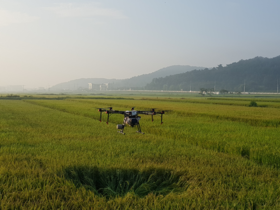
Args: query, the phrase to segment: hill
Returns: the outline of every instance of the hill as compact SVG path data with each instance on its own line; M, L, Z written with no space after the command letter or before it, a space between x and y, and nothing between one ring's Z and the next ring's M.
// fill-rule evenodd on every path
M93 78L88 78L78 79L67 82L61 83L50 88L54 91L59 90L75 90L88 88L88 83L100 84L105 83L109 83L109 88L112 89L120 89L129 88L136 89L143 88L155 78L164 77L171 75L178 74L190 71L196 69L203 69L203 67L198 67L186 65L182 66L178 65L174 65L174 66L167 67L156 71L149 74L145 74L137 76L127 79L115 79Z
M200 90L200 88L213 88L217 90L225 89L231 91L244 91L244 82L246 87L245 91L250 92L255 92L263 91L276 92L277 88L277 79L280 78L280 56L276 56L278 57L272 58L256 57L252 59L246 60L241 60L237 62L230 64L224 67L221 64L217 67L210 69L196 70L180 74L164 77L166 78L159 78L153 79L153 81L146 86L146 89L155 90Z
M167 67L156 71L149 74L145 74L133 77L129 79L119 80L111 84L111 86L113 89L120 88L128 88L137 89L141 88L141 89L151 82L155 78L165 77L168 76L183 73L194 70L195 69L203 69L203 67L199 67L184 65L185 66L179 65L175 65L173 66Z

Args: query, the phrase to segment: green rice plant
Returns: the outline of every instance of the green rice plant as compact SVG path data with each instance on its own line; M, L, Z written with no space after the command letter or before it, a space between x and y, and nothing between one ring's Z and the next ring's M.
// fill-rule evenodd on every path
M278 133L278 129L269 130L268 132L266 128L261 129L243 125L237 122L224 121L224 118L216 118L214 121L212 117L203 116L194 114L186 118L175 113L169 113L167 120L171 122L158 127L155 123L151 123L148 117L141 119L144 121L142 128L149 132L161 136L165 136L174 140L179 139L185 140L187 137L187 142L205 149L211 149L220 152L224 152L232 154L236 154L249 159L254 160L254 158L250 156L250 150L260 145L262 147L263 143L262 136L265 135L272 139L277 139ZM70 101L62 102L53 102L49 101L47 102L39 102L49 107L55 108L72 113L79 114L96 119L99 119L99 113L94 109L89 109L94 104L84 103L78 103ZM122 121L122 116L111 116L111 122L116 124ZM266 141L266 144L279 149L279 144L275 141ZM266 162L266 165L274 165L276 164L275 160ZM129 106L125 105L125 107L116 107L116 109L124 109ZM59 103L62 107L58 107ZM97 101L98 105L101 102ZM111 104L107 104L109 107ZM261 139L258 141L255 139Z
M107 125L98 121L99 114L94 107L114 105L114 109L127 110L134 102L127 100L80 99L76 100L70 98L66 100L30 100L26 101L0 100L0 175L1 209L57 209L61 208L70 209L258 209L278 209L280 192L278 128L271 126L267 127L260 123L255 125L239 120L234 121L226 117L241 117L248 111L248 116L243 117L252 120L272 121L276 119L271 115L265 117L268 108L255 107L262 113L250 115L252 109L248 107L225 105L210 105L216 110L215 115L203 115L208 105L194 103L189 107L177 102L138 101L137 105L142 109L154 108L175 110L164 115L164 122L162 126L151 121L150 116L142 116L141 123L145 135L137 135L134 128L126 128L127 135L120 135L116 132L115 124L123 120L121 115L112 116L111 123Z
M257 101L251 101L249 105L249 107L258 107L257 103L255 102Z
M187 184L180 179L180 175L173 172L162 169L154 169L150 168L143 171L139 171L135 169L122 169L114 168L104 169L100 169L96 167L91 168L78 166L80 167L71 167L65 169L65 177L68 179L73 181L77 187L84 187L92 191L98 195L107 197L109 199L113 197L125 196L126 194L131 193L143 197L151 193L158 195L166 195L172 192L181 192L187 187L183 187Z

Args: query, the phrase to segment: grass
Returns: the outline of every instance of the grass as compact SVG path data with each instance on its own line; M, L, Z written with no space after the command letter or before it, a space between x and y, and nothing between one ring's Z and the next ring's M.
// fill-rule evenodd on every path
M278 108L266 107L250 107L237 105L209 104L190 102L180 102L180 98L156 100L92 99L75 99L70 97L63 100L0 100L0 204L2 209L153 209L279 209L280 183L279 175L280 159L278 138L280 129L273 124L277 122ZM141 125L145 135L136 134L134 128L125 128L126 135L121 135L116 132L115 124L122 122L122 115L112 115L109 125L98 122L99 112L94 108L112 106L117 109L124 110L134 106L138 109L156 108L174 110L164 115L164 122L161 126L159 118L152 122L149 116L142 116Z

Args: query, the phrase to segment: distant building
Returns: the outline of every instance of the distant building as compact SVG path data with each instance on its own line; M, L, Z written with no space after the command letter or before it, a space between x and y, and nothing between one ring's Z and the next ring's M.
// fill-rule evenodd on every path
M88 89L91 90L98 90L100 91L104 90L108 90L109 84L110 83L96 84L92 83L88 83Z
M109 84L110 83L105 83L100 85L100 90L108 90Z

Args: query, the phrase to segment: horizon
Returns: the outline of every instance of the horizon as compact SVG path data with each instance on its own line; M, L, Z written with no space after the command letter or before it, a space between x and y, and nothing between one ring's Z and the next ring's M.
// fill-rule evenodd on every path
M280 6L280 2L273 0L268 3L258 0L245 2L238 0L234 2L217 0L209 2L201 1L196 2L179 0L167 1L151 1L132 2L128 0L121 0L117 2L112 0L94 1L85 0L79 1L38 1L30 0L23 2L11 0L3 0L0 4L0 40L1 52L0 66L1 70L0 87L14 85L23 85L28 88L50 87L60 83L83 78L125 79L154 72L160 69L175 65L185 65L209 68L258 57L274 58L280 55L278 47L280 43L280 30L277 26L280 15L277 10Z

